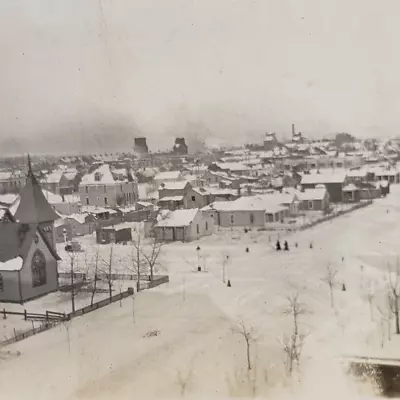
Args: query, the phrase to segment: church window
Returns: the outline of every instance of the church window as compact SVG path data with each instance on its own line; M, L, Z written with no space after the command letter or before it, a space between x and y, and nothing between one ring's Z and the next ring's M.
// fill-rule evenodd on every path
M3 276L4 275L0 274L0 292L3 292L4 290L4 285Z
M86 193L88 193L88 186L85 187Z
M31 264L32 274L32 286L34 287L38 287L46 284L47 279L46 272L46 259L44 255L40 250L36 250L34 254L33 255Z
M86 201L86 205L89 205L89 199L87 196Z

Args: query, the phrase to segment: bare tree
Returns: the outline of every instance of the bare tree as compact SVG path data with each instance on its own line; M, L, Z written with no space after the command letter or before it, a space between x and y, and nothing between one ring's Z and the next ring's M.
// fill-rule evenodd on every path
M91 304L92 306L94 302L94 298L97 290L97 282L99 278L98 276L99 268L99 254L100 250L99 247L97 247L93 257L93 262L92 266L93 270L92 269L93 277L93 284L91 290Z
M141 252L147 264L147 266L150 272L150 277L152 281L153 279L154 273L159 263L159 259L162 248L162 244L155 236L151 238L150 247L142 250L141 248Z
M129 270L136 275L137 281L137 292L141 290L140 283L141 278L148 270L148 263L145 258L143 254L143 248L140 234L138 234L135 241L134 239L132 242L130 258L127 268Z
M102 270L103 274L106 278L107 283L109 291L109 297L111 301L113 290L113 276L114 256L114 244L110 242L109 249L109 254L107 258L102 258L102 262L104 269Z
M284 351L286 355L286 363L288 372L290 375L293 371L295 361L298 367L300 363L300 358L304 343L305 335L300 333L299 328L299 318L300 316L308 313L304 305L299 300L299 292L294 292L286 298L288 302L288 306L284 312L284 315L291 316L293 320L293 325L292 332L290 337L284 337L283 343L284 347Z
M400 309L399 305L400 291L400 265L398 257L396 263L396 268L393 274L388 267L388 277L389 303L391 311L395 318L395 324L396 334L400 334Z
M72 313L76 312L75 311L75 287L74 289L75 284L74 280L75 268L75 262L76 258L75 257L75 253L72 248L72 251L68 252L68 253L70 260L70 281L71 289L70 287L71 295L71 303Z
M255 332L253 327L247 327L245 324L243 320L242 320L238 322L238 327L234 328L232 332L239 334L244 338L246 346L247 365L247 369L249 372L252 368L251 351L251 345L256 341Z
M383 307L377 306L377 308L379 312L381 322L384 324L386 323L388 340L390 341L391 339L391 327L394 314L393 314L390 295L389 293L385 303Z
M334 305L334 295L333 290L336 283L336 279L338 271L334 268L332 266L329 262L326 267L325 276L321 280L328 284L330 292L330 296L331 306L333 309Z

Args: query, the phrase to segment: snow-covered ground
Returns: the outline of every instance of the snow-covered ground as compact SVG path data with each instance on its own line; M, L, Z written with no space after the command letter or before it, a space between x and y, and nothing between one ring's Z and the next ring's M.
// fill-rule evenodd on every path
M251 353L256 372L257 394L279 399L286 398L356 398L356 389L341 375L334 358L352 352L360 353L380 348L376 322L371 322L370 309L367 296L369 286L373 286L376 293L374 303L379 300L385 284L386 261L393 263L398 252L397 245L400 229L400 188L392 186L392 194L368 207L287 237L290 252L276 252L274 248L275 234L252 231L244 234L243 230L221 230L212 236L188 244L176 243L164 246L160 260L170 276L170 283L139 294L122 302L122 307L117 303L71 321L68 326L61 326L8 347L11 352L19 351L21 355L0 363L0 386L4 396L10 398L33 397L43 399L174 398L181 395L183 381L187 382L186 396L218 398L242 394L249 395L242 370L246 368L246 349L243 338L236 332L239 320L249 329L253 328L257 340L252 345ZM284 315L288 296L298 291L300 300L307 312L299 317L300 329L306 336L301 362L302 381L289 389L283 373L283 336L291 334L291 317ZM328 285L325 281L327 264L338 271L333 294L334 308L331 307ZM130 245L114 247L119 260L129 259ZM95 253L94 237L84 237L86 255ZM143 337L148 331L159 330L159 336ZM101 246L102 257L107 258L108 246ZM23 385L15 385L13 379L17 374ZM231 281L231 288L223 282L223 275ZM393 356L400 352L394 345L391 350ZM206 272L196 272L198 264ZM229 257L223 272L225 256ZM117 267L124 268L122 260ZM341 291L344 282L347 291Z

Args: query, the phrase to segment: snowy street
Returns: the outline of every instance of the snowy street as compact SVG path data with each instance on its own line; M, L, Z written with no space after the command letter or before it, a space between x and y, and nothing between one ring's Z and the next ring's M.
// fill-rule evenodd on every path
M243 338L232 330L240 320L248 327L253 327L257 337L251 355L259 371L267 372L269 385L279 386L282 380L283 358L282 337L291 333L291 318L282 314L288 305L286 297L297 291L307 313L300 317L300 328L306 337L302 363L306 368L323 357L334 356L364 348L369 331L376 329L376 323L371 323L369 305L365 297L368 285L375 281L377 289L384 287L385 261L394 262L398 247L400 208L400 187L393 185L389 197L375 201L373 205L286 237L290 247L290 252L276 252L273 247L275 238L268 232L225 231L192 243L177 243L164 246L161 260L170 277L170 283L136 295L134 301L128 299L105 308L8 347L11 352L19 351L21 355L1 362L0 385L4 397L19 399L28 398L33 389L39 399L98 399L143 397L148 398L177 397L182 393L182 380L187 381L186 395L226 397L240 392L233 382L237 373L246 366L246 350ZM334 307L330 306L329 286L323 281L328 263L338 271L333 293ZM229 255L225 276L232 282L230 288L223 283L223 260ZM147 332L159 330L157 337L143 337ZM15 385L14 377L18 374L21 384ZM196 272L198 265L207 271ZM341 291L344 282L347 291ZM201 252L195 251L198 244Z

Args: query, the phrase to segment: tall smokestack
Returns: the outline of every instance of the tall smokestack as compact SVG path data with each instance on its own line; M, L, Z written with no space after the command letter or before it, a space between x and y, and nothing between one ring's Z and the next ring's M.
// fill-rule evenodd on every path
M296 125L292 124L292 136L296 135L295 134L295 126Z
M147 154L148 152L148 148L145 137L141 137L139 138L135 138L134 141L134 150L139 154Z

